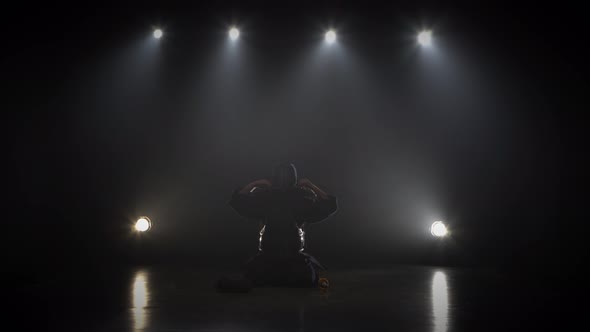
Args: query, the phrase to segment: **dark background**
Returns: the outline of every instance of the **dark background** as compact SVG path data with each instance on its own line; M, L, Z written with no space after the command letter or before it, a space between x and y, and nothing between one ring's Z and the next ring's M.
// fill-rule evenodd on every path
M342 2L288 5L262 3L179 6L145 3L31 5L3 8L2 58L3 175L7 182L1 242L6 263L16 269L103 264L177 262L195 265L237 266L257 249L256 223L242 219L226 204L234 188L270 174L275 163L293 160L302 175L339 197L340 210L327 221L308 228L308 250L327 266L353 267L411 263L489 266L523 269L559 266L559 275L572 276L587 258L585 174L586 160L587 61L585 11L574 6L540 5L482 7L451 5L349 5ZM433 50L421 50L414 41L417 30L432 27L436 44ZM446 221L452 236L441 241L430 236L429 227L434 220ZM155 222L152 231L140 236L132 231L133 220L145 214ZM322 33L330 26L337 28L338 43L332 47L323 46ZM242 34L237 43L228 43L226 32L231 23L239 26ZM162 26L165 37L158 41L150 37L153 26Z

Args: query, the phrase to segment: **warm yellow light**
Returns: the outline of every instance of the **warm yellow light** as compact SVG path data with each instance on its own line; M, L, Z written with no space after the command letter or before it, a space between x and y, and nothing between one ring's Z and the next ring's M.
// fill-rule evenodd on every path
M136 221L135 228L136 230L140 232L144 232L149 230L151 227L151 221L146 217L141 217Z
M148 275L146 271L138 271L136 273L131 291L132 301L133 306L132 308L132 318L134 325L134 330L142 330L146 328L149 322L148 308L150 300L150 292L148 280Z

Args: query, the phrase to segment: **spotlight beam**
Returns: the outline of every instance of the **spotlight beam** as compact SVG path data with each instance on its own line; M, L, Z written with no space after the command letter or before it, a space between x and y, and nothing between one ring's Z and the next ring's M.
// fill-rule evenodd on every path
M446 225L441 221L436 221L431 225L430 230L432 235L439 238L444 237L449 234Z
M328 44L333 44L336 40L337 36L335 31L332 29L331 29L326 32L324 38L325 36L325 42Z
M144 216L139 218L138 219L136 222L134 227L136 231L141 232L145 232L151 229L152 225L152 224L151 220L147 217Z
M432 44L432 31L430 30L422 30L417 36L417 42L423 47L430 47Z
M163 34L163 33L162 29L158 28L157 28L156 29L155 28L153 32L153 36L155 39L159 39L162 38Z
M236 27L232 27L228 32L229 38L233 41L237 40L239 38L240 32Z

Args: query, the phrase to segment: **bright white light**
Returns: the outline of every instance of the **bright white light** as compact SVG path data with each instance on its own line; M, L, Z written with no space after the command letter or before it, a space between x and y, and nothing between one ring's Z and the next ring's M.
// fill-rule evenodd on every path
M448 233L447 227L446 227L442 221L435 221L431 226L430 230L432 235L438 237L443 237L447 235Z
M329 44L331 44L335 42L336 40L336 33L333 29L329 30L325 33L325 41Z
M133 316L132 315L134 330L144 330L149 324L149 312L150 292L148 276L147 272L143 271L138 271L135 276L131 294L133 306L132 308Z
M436 271L432 280L432 308L433 314L434 332L446 332L448 329L449 294L446 274L441 271Z
M240 34L239 30L236 27L232 27L229 31L229 38L234 41L238 39Z
M136 230L140 232L144 232L149 230L151 227L151 221L146 217L141 217L136 221L135 228Z
M153 37L157 39L160 39L163 35L163 31L160 29L158 28L153 31Z
M424 47L428 47L431 46L432 42L432 31L430 30L424 30L420 32L417 37L417 40L420 45Z

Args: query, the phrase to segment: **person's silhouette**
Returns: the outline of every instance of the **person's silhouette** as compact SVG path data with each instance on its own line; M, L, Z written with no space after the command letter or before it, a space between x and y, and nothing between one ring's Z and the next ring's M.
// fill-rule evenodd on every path
M261 179L235 190L231 199L230 204L235 211L242 216L259 220L261 224L260 233L259 249L257 254L244 265L244 277L255 286L276 286L313 287L317 286L319 278L319 272L324 269L315 258L305 252L305 233L304 228L306 224L319 222L327 218L337 210L337 198L327 193L307 179L298 179L296 169L292 163L278 165L274 170L272 179Z

